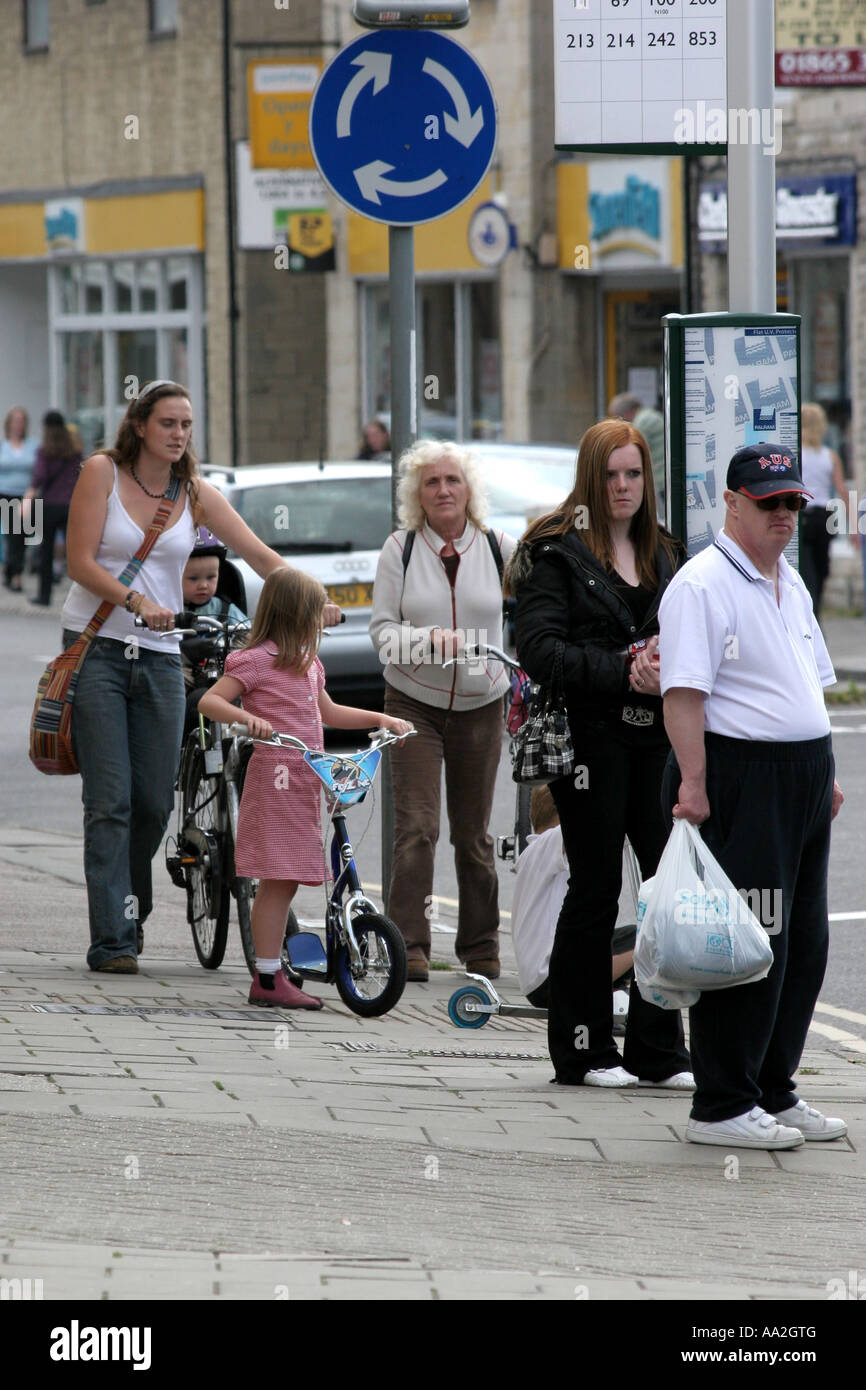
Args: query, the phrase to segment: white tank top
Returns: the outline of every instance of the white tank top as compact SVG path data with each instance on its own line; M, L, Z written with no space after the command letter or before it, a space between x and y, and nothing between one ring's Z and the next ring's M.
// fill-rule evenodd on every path
M829 503L832 483L833 463L830 449L825 446L817 450L802 447L802 475L804 484L809 492L813 494L813 499L808 505L814 507L825 507Z
M196 540L188 495L180 518L161 533L130 586L173 612L182 611L182 572ZM108 498L105 526L94 560L114 577L119 577L142 543L145 533L131 518L122 504L117 487L117 469L115 464L113 489ZM148 629L135 627L132 615L122 605L116 606L99 631L99 636L127 642L133 634L143 648L172 653L178 652L179 639L171 636L159 638ZM73 581L62 610L62 627L79 632L84 631L102 601Z

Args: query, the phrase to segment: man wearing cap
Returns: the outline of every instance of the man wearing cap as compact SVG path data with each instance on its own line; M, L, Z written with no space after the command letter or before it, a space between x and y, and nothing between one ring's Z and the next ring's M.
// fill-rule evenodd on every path
M827 881L831 822L844 799L837 783L823 689L836 679L805 585L781 553L792 537L807 494L794 455L782 446L770 444L744 447L733 456L727 472L725 526L713 543L675 574L660 605L660 678L666 727L672 746L662 794L675 815L702 827L702 836L740 892L760 892L762 922L770 937L775 959L768 976L760 982L704 993L690 1012L690 1049L696 1085L686 1137L696 1143L778 1150L844 1136L845 1122L824 1116L796 1096L794 1080L825 971L828 942Z

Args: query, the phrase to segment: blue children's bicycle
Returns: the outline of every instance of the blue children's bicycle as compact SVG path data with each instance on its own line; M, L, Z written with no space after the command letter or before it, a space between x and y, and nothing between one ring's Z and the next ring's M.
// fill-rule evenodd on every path
M370 734L371 747L346 754L312 750L294 736L275 732L269 740L251 740L269 747L281 746L297 749L325 787L327 807L332 827L330 854L333 882L327 898L324 945L317 932L301 931L286 936L282 953L295 977L335 985L345 1005L361 1017L378 1017L394 1007L403 993L407 976L407 956L400 928L378 911L374 903L363 892L346 826L345 809L362 801L372 785L381 760L382 749L415 733L395 735L381 727ZM234 724L229 732L246 736L246 725Z

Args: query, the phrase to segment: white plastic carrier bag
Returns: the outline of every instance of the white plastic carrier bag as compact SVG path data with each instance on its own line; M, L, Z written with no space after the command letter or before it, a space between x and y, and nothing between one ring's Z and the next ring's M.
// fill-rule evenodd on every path
M663 1008L685 1008L697 1003L700 992L754 982L767 976L774 958L768 934L701 838L699 830L684 819L676 820L654 876L644 882L639 895L634 969L636 982L643 998Z

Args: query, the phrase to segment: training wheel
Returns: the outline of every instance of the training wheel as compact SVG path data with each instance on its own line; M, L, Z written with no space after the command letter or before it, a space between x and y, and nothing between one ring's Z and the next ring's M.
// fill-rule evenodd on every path
M449 999L448 1008L449 1017L456 1026L463 1028L479 1028L484 1026L492 1015L488 1013L470 1011L467 1007L469 1001L486 1006L491 1005L491 1000L485 991L476 985L469 985L456 990Z

